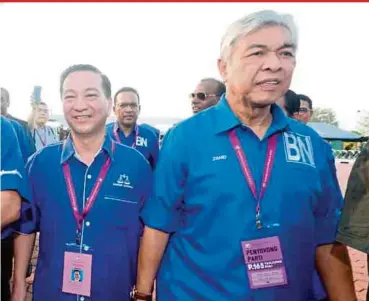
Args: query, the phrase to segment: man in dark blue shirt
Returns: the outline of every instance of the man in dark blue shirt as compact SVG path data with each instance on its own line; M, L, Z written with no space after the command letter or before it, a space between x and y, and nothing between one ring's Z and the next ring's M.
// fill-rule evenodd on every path
M30 131L26 122L12 116L8 113L8 109L10 104L10 96L8 91L4 88L0 88L1 96L1 115L6 117L12 124L16 132L21 152L26 163L27 160L36 150Z
M332 152L318 134L303 124L288 118L275 103L288 89L296 62L295 57L297 45L296 29L291 17L271 11L261 11L237 20L228 29L221 43L221 57L218 62L219 71L227 87L226 93L218 105L199 113L174 127L164 139L160 157L155 173L153 196L146 202L141 215L146 226L140 248L137 284L134 295L150 297L156 273L158 301L180 300L215 301L306 301L311 289L315 262L332 301L355 301L355 294L346 247L334 244L342 200L335 173Z
M158 158L159 148L159 137L150 129L145 126L138 125L137 121L140 110L140 98L138 92L134 88L128 87L123 87L114 95L114 111L117 117L117 121L108 125L107 127L107 131L114 140L127 146L137 149L149 162L152 168L155 168L156 162Z
M19 217L25 218L30 208L28 203L30 199L30 193L27 178L24 167L24 160L22 156L15 131L9 120L1 115L1 170L0 174L1 184L1 225L2 251L1 266L2 270L1 277L2 282L1 295L1 300L9 301L10 295L10 290L9 283L12 273L13 238L12 237L14 230L19 231L21 230L19 223Z
M33 293L34 301L52 300L57 301L108 301L127 301L136 276L137 254L142 227L139 217L139 211L151 189L152 171L147 161L137 150L114 142L106 133L105 124L112 105L110 80L96 68L90 65L75 65L64 71L61 77L60 90L65 118L72 132L65 142L47 146L30 159L27 166L35 204L38 214L34 232L40 231L39 256L35 274ZM14 294L20 301L23 296L25 272L33 244L34 235L23 236L23 247L19 246L19 250L29 250L17 258L17 248L15 254L15 263L18 268L15 272ZM81 277L79 282L74 281L75 270L79 270Z

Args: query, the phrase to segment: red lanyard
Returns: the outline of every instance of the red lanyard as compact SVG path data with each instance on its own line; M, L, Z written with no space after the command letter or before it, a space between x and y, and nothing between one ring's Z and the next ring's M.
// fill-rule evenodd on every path
M121 143L121 140L118 134L118 130L119 130L117 123L116 123L113 130L114 134L115 137L117 142ZM134 131L135 129L135 135L134 140L131 147L134 148L136 148L136 141L138 136L139 130L138 126L136 124Z
M230 141L236 153L238 160L247 183L254 197L257 202L256 207L256 225L259 230L262 226L260 218L260 203L265 193L271 175L271 171L273 166L274 160L277 144L277 135L275 134L271 136L268 140L268 144L266 158L264 166L264 171L262 179L261 190L258 196L255 182L248 164L246 157L236 133L235 128L229 132Z
M77 244L80 244L82 225L83 221L90 211L93 205L102 186L104 180L110 167L111 163L111 159L109 156L106 160L100 172L92 190L87 200L88 200L86 205L80 215L78 205L70 168L68 163L63 164L63 171L71 206L73 211L73 214L77 224L77 236L76 240ZM114 153L115 148L115 144L116 143L112 142L112 153Z
M44 138L43 140L38 130L38 129L36 130L35 128L35 131L39 138L43 146L46 146L46 129L45 127Z

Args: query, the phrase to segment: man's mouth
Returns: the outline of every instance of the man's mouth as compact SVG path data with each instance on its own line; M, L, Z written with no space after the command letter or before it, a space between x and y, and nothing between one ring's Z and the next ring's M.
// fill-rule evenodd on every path
M257 82L257 85L262 86L274 86L279 85L281 81L279 79L269 78L271 79L267 79Z
M91 118L93 116L89 115L80 115L73 117L78 120L82 120Z

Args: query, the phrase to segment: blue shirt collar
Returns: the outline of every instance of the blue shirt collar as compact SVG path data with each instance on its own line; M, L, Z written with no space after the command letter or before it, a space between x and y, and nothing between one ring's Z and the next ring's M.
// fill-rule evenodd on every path
M242 123L234 113L231 109L224 95L223 95L218 105L214 108L216 113L216 121L214 129L217 134L219 133L228 131L238 126L242 125ZM284 113L282 109L276 104L272 104L271 108L271 112L273 117L272 123L267 132L265 136L266 138L275 133L279 131L284 131L289 125L290 120Z
M61 160L60 163L63 164L76 154L76 153L72 139L70 134L68 136L63 145L62 146ZM105 135L105 139L102 146L102 150L106 152L110 157L113 162L114 160L112 144L115 143L110 137L109 135Z
M123 134L124 136L124 134L119 125L117 121L116 121L113 128L114 132L116 129L118 132L122 132ZM129 137L133 134L136 134L136 130L139 129L139 125L136 123L134 126L132 131L128 137Z

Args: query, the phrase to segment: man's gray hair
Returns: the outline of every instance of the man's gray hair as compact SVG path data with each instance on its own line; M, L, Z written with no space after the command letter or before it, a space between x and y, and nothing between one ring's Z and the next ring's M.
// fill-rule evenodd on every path
M239 19L230 25L226 31L221 41L221 45L220 52L222 58L227 58L233 46L235 45L239 38L254 32L262 28L269 26L278 25L286 28L291 34L292 39L292 43L297 47L298 39L297 32L297 28L292 16L288 14L281 14L271 10L263 10L245 16Z

